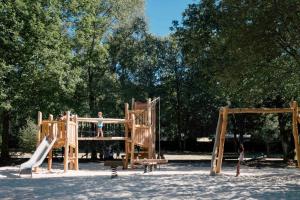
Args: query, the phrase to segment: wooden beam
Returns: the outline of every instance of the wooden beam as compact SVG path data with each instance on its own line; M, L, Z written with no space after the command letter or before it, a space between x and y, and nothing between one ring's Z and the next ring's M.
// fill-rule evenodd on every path
M75 135L75 146L76 144L75 149L75 162L74 164L75 170L79 170L79 165L78 161L79 157L79 150L78 135L78 127L79 129L78 124L78 116L76 115L74 119L75 119L76 126Z
M69 135L70 127L69 129L70 117L70 111L67 111L66 127L66 133L64 149L64 172L67 172L68 171L69 155Z
M50 171L52 168L52 157L53 149L52 147L48 154L48 170ZM54 137L54 124L51 123L50 132L50 136L53 137ZM52 121L53 121L53 115L49 115L49 120Z
M257 114L262 113L260 114L277 113L292 113L293 111L293 109L291 108L229 108L228 110L228 114L252 114Z
M78 122L85 122L96 123L100 121L100 120L103 121L103 124L122 124L126 123L126 120L124 119L107 118L99 119L101 118L86 118L78 117Z
M221 131L220 135L220 139L218 155L217 165L216 169L216 173L220 173L221 171L223 155L224 151L225 135L227 130L228 118L228 107L224 107L223 110L222 117L223 115Z
M151 159L152 157L152 137L153 139L151 125L152 125L151 116L152 112L151 114L151 99L150 97L147 101L147 125L149 126L148 130L144 130L147 131L148 131L149 136L148 145L147 143L148 147L148 159Z
M223 111L221 108L219 111L219 115L217 125L215 136L215 140L212 154L211 167L210 175L215 175L216 173L217 157L220 141L221 126L222 124L223 118L222 120L223 116L222 115Z
M69 166L70 170L73 170L74 168L74 160L75 162L74 152L75 148L70 145L69 160L69 164L70 162Z
M138 129L148 129L152 127L148 125L143 125L137 124L134 126Z
M292 104L293 116L292 120L293 128L294 144L295 144L296 156L297 160L298 168L300 168L300 149L299 142L298 125L298 106L296 101L293 101Z
M38 126L37 141L37 146L36 144L37 148L39 144L41 140L40 136L41 138L41 131L42 117L42 112L39 111L38 114Z
M90 141L94 140L99 141L115 141L122 140L120 141L125 140L128 138L124 137L78 137L78 140L83 141Z
M152 157L155 158L156 156L156 129L157 125L156 120L157 120L156 115L156 109L157 101L161 99L159 98L154 98L156 99L152 100L151 105L151 117L152 123L151 127L152 131ZM158 155L159 157L160 159L160 155Z
M133 114L131 114L132 123L131 138L131 161L130 159L131 169L135 168L134 167L134 155L135 139L135 115Z
M128 159L129 161L128 154L129 143L128 141L129 125L128 123L125 123L125 139L126 137L125 142L125 159L124 168L127 169L128 167ZM129 118L129 104L127 103L125 103L125 120L127 120L128 122Z

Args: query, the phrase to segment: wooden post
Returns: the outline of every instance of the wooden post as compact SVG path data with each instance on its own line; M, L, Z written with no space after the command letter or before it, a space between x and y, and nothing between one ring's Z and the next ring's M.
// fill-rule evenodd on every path
M52 138L53 140L54 136L54 128L53 119L53 115L49 115L50 125L50 129L49 133L50 133L48 137ZM52 147L48 154L48 170L50 171L52 168L52 159L53 149Z
M38 146L41 140L40 136L41 138L41 132L42 118L42 112L39 111L38 114L38 126L37 141L37 146Z
M70 127L69 129L70 115L70 111L67 111L66 127L65 142L64 149L65 147L64 152L64 172L67 172L68 171L69 155L69 141L67 140L69 140L68 136L69 138Z
M216 173L217 157L220 141L220 130L221 130L220 128L223 120L222 117L223 110L222 107L219 111L219 114L217 126L216 130L215 139L212 155L211 164L211 168L210 175L215 175Z
M155 103L151 105L151 113L152 127L151 125L152 133L152 157L155 158L156 156L156 102L153 102ZM159 154L158 156L160 156Z
M128 125L130 125L127 123L131 123L129 121L129 104L127 103L125 103L125 125L124 123L125 129L125 156L126 154L124 168L127 169L128 167L128 159L129 161L128 155L129 157L128 150L129 146L128 139L128 129L129 129Z
M74 119L75 119L76 126L75 131L75 162L74 160L75 164L75 170L79 170L79 165L78 161L79 153L79 149L78 134L78 127L79 129L78 122L78 116L76 115Z
M70 145L69 147L70 149L69 161L70 165L69 163L69 169L72 170L74 169L74 163L75 165L74 161L75 163L74 157L74 153L75 155L74 150L76 149L72 148L74 147Z
M147 122L148 130L147 128L148 134L148 159L151 159L152 157L152 143L153 139L152 134L152 129L151 124L152 126L151 115L151 98L148 98L147 103Z
M220 139L218 155L217 165L216 169L216 173L220 173L221 171L222 162L224 150L225 136L227 130L228 118L228 107L224 107L222 116L223 116L222 122L222 126L221 130Z
M38 147L40 143L41 139L42 129L42 112L38 111L38 121L37 119L38 127L38 132L36 136L37 144L36 142L36 147ZM37 170L38 172L38 167L36 167L32 170L36 172Z
M294 141L296 153L297 161L298 168L300 168L300 148L299 143L298 126L298 106L296 101L293 101L292 104L293 114L292 116L293 130Z
M134 167L134 155L135 139L135 127L136 129L135 124L135 115L133 112L131 115L132 123L131 138L131 161L130 159L131 169L135 168Z

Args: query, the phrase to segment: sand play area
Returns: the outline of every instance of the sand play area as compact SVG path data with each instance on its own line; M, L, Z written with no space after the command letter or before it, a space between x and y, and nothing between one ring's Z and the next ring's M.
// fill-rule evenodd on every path
M111 171L109 167L104 167L102 163L80 163L80 170L63 173L63 165L59 163L54 163L54 168L51 173L46 170L47 165L44 163L38 173L34 173L32 177L18 177L18 166L0 168L0 199L300 199L300 170L293 168L251 168L246 166L242 166L240 177L235 177L235 170L234 166L224 166L222 175L215 176L209 176L209 170L210 168L208 163L170 163L161 167L155 171L144 174L143 169L131 170L118 170L118 177L111 179Z

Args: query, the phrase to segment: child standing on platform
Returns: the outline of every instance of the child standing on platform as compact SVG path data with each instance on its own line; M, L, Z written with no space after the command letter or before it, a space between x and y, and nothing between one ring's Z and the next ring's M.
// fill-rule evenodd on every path
M100 134L102 138L104 136L103 133L103 129L102 131L103 125L103 116L102 112L98 112L98 116L99 120L97 126L97 137L100 137Z

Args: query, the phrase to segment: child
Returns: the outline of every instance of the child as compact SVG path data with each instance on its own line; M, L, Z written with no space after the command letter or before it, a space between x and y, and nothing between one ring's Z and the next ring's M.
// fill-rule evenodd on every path
M240 144L239 151L240 154L238 159L237 168L236 177L240 175L240 165L244 158L244 149L243 144Z
M100 137L100 133L102 138L103 136L103 129L102 131L103 125L103 120L102 122L103 119L102 112L98 112L98 116L99 120L97 126L98 130L97 128L97 137Z

